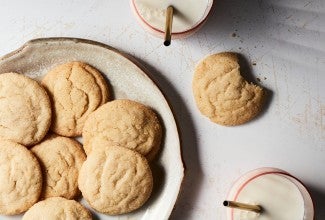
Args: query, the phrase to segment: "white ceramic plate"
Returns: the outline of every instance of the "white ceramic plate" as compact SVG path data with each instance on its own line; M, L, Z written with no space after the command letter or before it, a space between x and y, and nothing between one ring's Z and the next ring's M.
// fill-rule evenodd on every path
M139 219L143 220L162 219L168 219L176 201L180 188L183 177L184 170L180 152L180 141L174 117L168 104L162 93L154 83L135 62L130 56L121 53L115 49L100 43L87 40L70 38L47 38L43 39L36 39L28 42L19 49L1 58L0 59L0 73L11 72L17 72L28 76L35 79L40 80L48 70L59 64L74 60L79 61L83 61L95 67L105 75L111 85L115 99L126 98L138 101L151 107L157 111L161 118L165 129L165 136L161 152L152 166L155 184L153 194L147 203L140 209L127 215L115 216L109 216L95 213L95 219L107 219L132 220ZM17 219L22 216L8 217L1 216L1 219ZM82 199L82 203L88 205Z

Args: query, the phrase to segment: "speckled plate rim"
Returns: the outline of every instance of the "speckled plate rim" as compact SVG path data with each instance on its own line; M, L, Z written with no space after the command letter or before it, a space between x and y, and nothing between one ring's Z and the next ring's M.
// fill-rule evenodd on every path
M113 47L106 44L100 42L87 39L80 38L66 37L49 37L47 38L37 38L30 40L25 43L19 48L0 57L0 64L6 62L6 60L18 55L26 48L35 44L44 43L44 44L49 43L58 42L56 43L63 42L71 42L76 44L81 43L100 47L114 52L128 60L141 70L141 73L157 88L161 95L164 99L166 105L168 106L172 116L173 116L175 130L177 131L178 143L178 149L175 149L175 153L177 153L177 159L179 162L179 168L181 171L181 176L179 176L180 180L178 185L177 194L173 195L172 202L167 210L165 210L163 216L162 214L162 219L168 219L178 199L179 194L182 187L183 182L185 174L185 169L181 151L181 141L178 128L177 121L174 115L172 107L169 103L167 98L162 91L158 85L146 72L149 71L134 57Z

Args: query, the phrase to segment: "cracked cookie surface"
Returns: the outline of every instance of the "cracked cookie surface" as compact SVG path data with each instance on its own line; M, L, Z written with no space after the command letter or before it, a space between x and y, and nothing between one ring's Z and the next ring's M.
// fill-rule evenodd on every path
M265 94L262 88L256 85L248 83L240 74L240 67L238 61L237 54L225 52L222 53L211 55L200 61L198 65L196 66L192 85L194 96L197 106L202 114L208 117L212 121L219 124L227 126L232 126L242 124L252 119L261 111L264 101Z
M99 108L93 113L91 114L85 124L83 131L84 148L87 154L91 152L93 148L105 148L106 145L111 144L129 148L138 152L145 156L148 160L152 160L159 150L162 137L162 128L159 119L153 110L140 103L129 100L116 100L105 104Z
M42 187L42 178L41 169L37 160L33 154L24 146L8 140L0 140L0 189L0 215L12 215L19 214L25 211L38 201Z
M45 199L51 197L63 197L69 199L71 199L77 196L79 192L78 185L78 177L79 171L83 162L85 161L86 157L81 144L75 140L65 137L53 135L47 137L44 141L30 149L38 159L42 169L43 177L43 187L42 191L41 198Z
M49 93L52 102L53 114L53 120L51 130L56 133L63 136L73 137L81 135L84 124L88 116L100 106L108 101L109 97L108 85L102 75L96 69L85 63L79 62L69 62L56 67L47 73L42 81L42 83Z
M126 213L130 212L140 207L146 202L150 195L153 187L153 180L151 171L147 161L142 155L132 150L122 147L112 146L107 148L93 150L81 168L78 183L83 196L91 206L93 208L99 212L114 215Z
M79 203L73 200L68 200L64 198L58 197L53 197L39 202L32 206L23 216L22 220L64 220L62 219L71 220L91 220L92 218L90 211L83 206Z
M29 146L37 143L43 139L47 132L51 123L51 109L49 97L43 87L38 82L23 75L15 73L5 73L0 75L0 138L12 140L25 146Z

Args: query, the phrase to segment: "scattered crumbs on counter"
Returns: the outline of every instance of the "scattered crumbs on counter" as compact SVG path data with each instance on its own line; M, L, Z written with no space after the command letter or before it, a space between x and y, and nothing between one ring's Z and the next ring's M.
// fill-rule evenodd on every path
M237 48L240 50L243 48L239 47Z
M252 65L256 66L256 62L253 62Z
M285 18L288 19L292 17L292 15L290 15Z
M264 80L268 79L266 78L268 77L264 77Z
M261 82L261 79L257 77L256 80L257 78L258 82Z
M237 36L236 33L231 33L233 34L230 36L235 37Z

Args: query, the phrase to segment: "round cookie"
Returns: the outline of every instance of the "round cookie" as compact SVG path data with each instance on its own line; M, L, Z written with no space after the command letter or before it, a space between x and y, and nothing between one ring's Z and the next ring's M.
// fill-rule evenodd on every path
M92 113L86 122L83 131L84 148L87 154L91 153L92 148L101 148L111 144L129 148L138 152L145 156L148 160L152 160L159 150L162 137L162 128L158 118L154 111L142 104L131 100L116 100L105 104ZM96 139L100 139L100 141L96 141Z
M28 149L21 145L11 141L5 140L0 140L0 215L14 215L19 214L25 211L38 201L42 187L42 178L41 169L36 158L34 156Z
M200 61L195 70L193 81L193 90L194 96L197 106L202 114L208 117L212 121L219 124L227 126L232 126L242 124L252 119L261 111L264 100L264 92L262 88L253 84L248 83L240 74L240 67L238 61L237 54L225 52L222 53L211 55Z
M56 133L63 136L72 137L81 135L84 124L89 114L96 110L101 105L107 102L109 97L108 85L106 83L104 77L96 69L87 64L80 62L70 62L57 66L46 74L42 81L42 83L47 90L50 96L52 102L54 118L52 123L51 130Z
M83 206L79 203L73 200L68 200L64 198L58 197L53 197L39 202L32 206L23 216L22 220L59 220L64 219L71 220L75 219L86 220L92 220L92 216L89 210Z
M78 177L79 171L83 163L86 159L86 156L83 150L82 146L78 141L65 137L55 136L53 135L48 137L42 142L30 149L37 158L41 166L43 173L43 188L41 197L44 199L51 197L63 197L69 199L76 197L79 192L78 187Z
M147 161L142 155L132 150L122 147L114 146L116 147L109 147L93 150L81 168L78 181L80 190L90 206L99 212L114 215L126 213L130 212L142 206L148 199L151 193L153 185L153 180L151 171Z
M4 73L0 75L0 138L4 139L8 139L26 146L29 146L37 143L43 139L47 132L51 123L51 109L49 97L43 87L38 82L23 75L15 73Z

